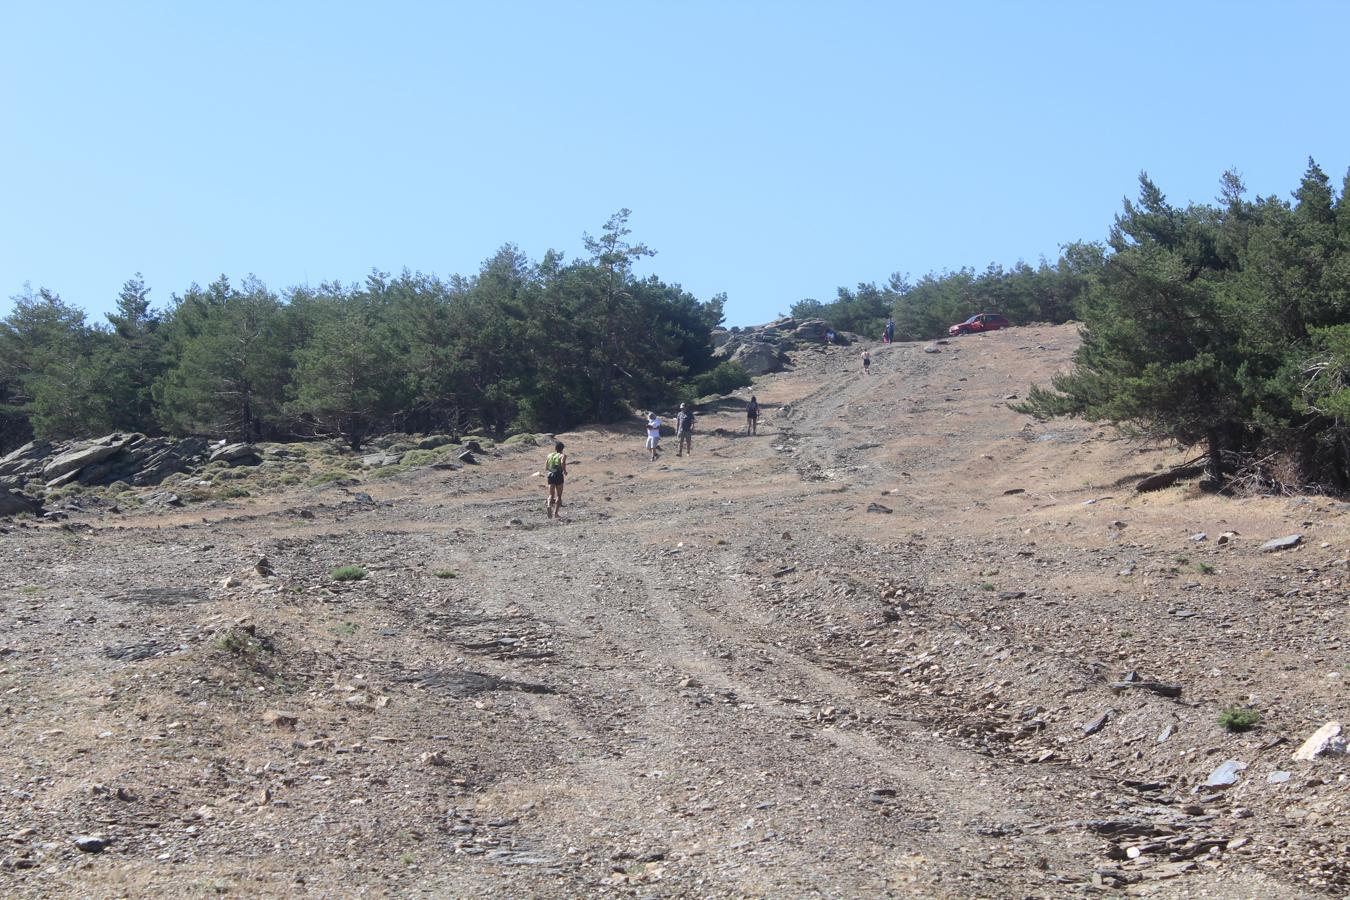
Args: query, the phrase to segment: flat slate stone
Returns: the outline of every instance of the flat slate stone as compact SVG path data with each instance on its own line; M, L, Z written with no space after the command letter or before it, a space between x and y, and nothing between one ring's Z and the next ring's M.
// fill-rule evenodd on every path
M1302 534L1296 534L1270 540L1261 545L1260 550L1264 552L1274 552L1292 548L1300 544L1302 540Z
M1203 786L1216 787L1228 786L1236 783L1239 773L1247 768L1247 763L1234 759L1230 759L1221 764L1212 771Z

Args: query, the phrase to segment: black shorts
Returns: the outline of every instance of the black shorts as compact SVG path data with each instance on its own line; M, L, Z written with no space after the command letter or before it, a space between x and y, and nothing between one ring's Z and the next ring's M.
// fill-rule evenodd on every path
M547 477L547 483L550 485L562 486L564 482L564 473L560 470L553 470L548 472Z

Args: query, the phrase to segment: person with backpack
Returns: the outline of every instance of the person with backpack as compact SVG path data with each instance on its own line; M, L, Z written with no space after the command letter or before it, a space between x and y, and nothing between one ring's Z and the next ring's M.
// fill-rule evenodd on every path
M546 462L546 475L549 492L547 511L548 518L552 519L560 516L560 512L564 483L567 472L567 459L562 441L556 441L554 447L554 452L548 455Z
M747 407L747 434L752 435L757 434L757 421L759 417L760 408L755 395L752 396Z
M895 324L892 318L888 318L885 325L884 334L884 342L887 344L893 343Z
M677 457L683 456L686 450L692 456L692 432L694 424L694 413L687 402L682 402L676 418L677 443Z
M660 429L662 423L660 417L653 411L649 411L646 426L646 447L651 453L651 461L658 460L659 452Z

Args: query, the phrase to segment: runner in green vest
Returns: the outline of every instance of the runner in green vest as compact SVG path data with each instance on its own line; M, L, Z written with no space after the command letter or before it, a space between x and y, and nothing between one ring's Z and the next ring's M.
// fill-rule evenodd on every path
M549 488L549 496L547 508L547 516L551 519L560 516L564 483L567 471L567 457L564 451L564 443L557 440L554 447L554 452L548 455L546 462L547 483Z

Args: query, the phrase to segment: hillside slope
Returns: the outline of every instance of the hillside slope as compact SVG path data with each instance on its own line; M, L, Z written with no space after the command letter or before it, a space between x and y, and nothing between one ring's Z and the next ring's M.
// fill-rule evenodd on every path
M543 518L542 451L512 452L454 473L423 469L359 487L304 489L186 512L111 515L0 534L10 565L0 571L0 771L10 795L0 809L2 879L16 896L220 893L272 896L403 895L973 896L1077 895L1091 885L1172 896L1298 896L1350 888L1345 757L1296 764L1289 755L1311 731L1347 714L1346 505L1319 498L1223 500L1180 487L1138 496L1124 479L1181 458L1085 423L1036 424L1006 408L1009 398L1068 364L1076 333L1063 328L1019 329L954 341L929 354L918 343L873 347L873 374L863 376L856 348L800 351L791 370L755 384L766 415L752 438L736 405L702 416L692 458L645 459L640 427L564 434L572 464L561 523ZM1228 734L1217 723L1227 706L1260 710L1256 729ZM1230 787L1201 786L1229 758L1247 764ZM1301 532L1292 551L1260 553L1264 539ZM1180 686L1179 698L1112 683L1136 681ZM339 584L331 570L360 564L369 577ZM78 834L107 839L101 854L75 849Z

